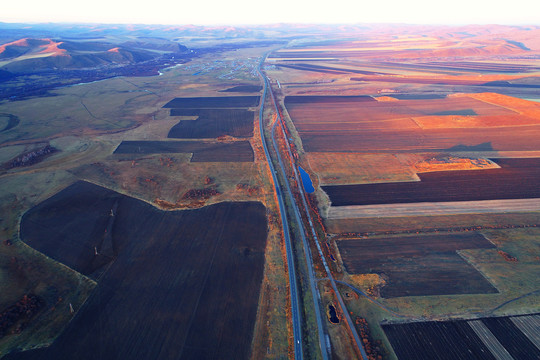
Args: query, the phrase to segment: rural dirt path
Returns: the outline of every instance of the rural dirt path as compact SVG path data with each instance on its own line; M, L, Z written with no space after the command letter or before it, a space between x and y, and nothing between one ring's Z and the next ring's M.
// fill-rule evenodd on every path
M441 202L372 205L330 206L327 219L341 219L360 218L383 217L393 217L433 215L449 215L479 213L496 213L507 212L540 211L540 198L533 198L531 199L491 200L475 201Z

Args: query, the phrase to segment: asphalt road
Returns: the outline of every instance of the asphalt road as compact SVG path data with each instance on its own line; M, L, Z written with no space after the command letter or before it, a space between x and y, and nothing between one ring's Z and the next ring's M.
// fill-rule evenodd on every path
M273 165L267 146L264 135L264 126L263 122L264 104L269 85L267 79L262 72L261 68L266 58L266 54L262 59L257 68L258 73L264 83L264 90L261 100L261 104L259 112L259 123L262 142L265 154L273 179L278 200L284 235L286 248L289 279L291 300L291 307L294 343L294 355L297 360L303 359L302 336L301 325L302 327L302 321L300 305L300 301L298 293L298 286L296 280L296 273L291 243L288 223L283 196L279 184L276 171Z
M294 217L300 229L299 232L301 236L306 260L310 286L316 319L319 340L319 344L323 360L328 360L330 356L330 343L329 338L324 329L323 320L321 315L325 312L321 310L320 299L320 295L317 286L316 276L315 275L313 265L313 261L308 241L305 234L306 230L304 226L298 206L294 197L288 181L285 181L286 192L291 202L294 213ZM276 125L282 121L277 106L275 99L270 86L268 85L269 90L278 117L272 128L272 141L274 149L277 155L278 161L284 178L287 179L285 168L280 154L278 145L275 136ZM264 79L268 82L267 78ZM290 148L288 150L290 154Z
M309 223L310 230L316 244L320 258L323 264L329 280L342 310L342 313L349 327L360 353L362 359L367 360L368 356L363 347L363 343L358 334L338 289L320 246L317 234L312 221L304 190L301 184L296 165L293 168L295 178L302 201L303 208ZM328 358L328 346L329 341L326 341L326 335L323 335L322 327L321 312L315 294L320 297L316 284L316 278L314 272L314 267L309 245L305 235L308 230L301 219L299 207L295 200L287 180L286 184L287 192L291 199L297 221L303 229L301 233L308 264L308 271L310 279L310 283L314 298L319 333L319 340L324 360ZM284 135L283 122L278 107L271 88L268 83L268 86L278 117L272 129L272 141L276 150L281 170L286 174L277 145L275 138L275 128L278 123L281 125ZM291 159L293 159L292 152L288 142L286 139L287 150ZM268 80L265 76L265 91L266 89Z

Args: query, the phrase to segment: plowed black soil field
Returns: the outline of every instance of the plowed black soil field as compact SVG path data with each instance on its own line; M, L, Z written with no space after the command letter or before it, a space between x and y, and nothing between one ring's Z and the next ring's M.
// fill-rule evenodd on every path
M239 85L223 90L218 91L221 92L258 92L262 90L262 87L259 85Z
M418 174L421 180L420 182L383 183L359 185L323 186L323 190L329 195L333 206L380 204L430 202L467 201L510 199L540 198L540 157L531 159L494 159L503 166L498 169L451 171L444 171Z
M492 286L479 272L456 253L444 252L446 253L433 253L418 257L397 257L382 259L380 263L372 267L360 269L362 273L373 273L382 274L388 277L387 283L380 291L381 297L386 298L413 296L447 295L458 294L475 294L498 293L497 289Z
M258 96L232 96L228 97L195 97L175 98L163 106L165 108L194 108L198 109L213 108L242 108L258 106L260 97Z
M511 321L510 317L499 317L495 318L488 318L481 320L514 359L523 359L527 360L540 359L540 349L536 347L524 333Z
M494 360L496 359L474 331L465 321L449 321L447 322L423 322L403 324L382 325L383 329L399 359L422 360Z
M464 234L438 235L423 235L389 238L373 238L353 240L343 240L337 242L345 267L349 273L357 274L372 273L383 274L388 277L387 284L381 289L381 296L385 298L410 296L487 293L496 293L497 291L478 271L457 254L456 250L465 249L494 248L494 245L478 233L466 233Z
M169 130L168 138L189 138L193 139L212 138L216 138L223 135L229 135L235 137L252 137L254 124L254 112L242 109L203 109L199 110L185 109L171 109L171 116L198 116L198 120L182 121Z
M253 149L248 141L240 141L229 143L194 141L123 141L114 152L116 154L148 154L171 153L194 153L190 162L254 162L254 157Z
M358 265L350 265L356 268L358 266L365 267L362 264L370 265L373 261L378 262L382 259L390 257L411 256L421 256L435 252L454 252L461 249L494 248L494 245L479 233L474 233L470 233L446 235L422 235L386 238L376 238L356 240L342 240L338 242L341 253L357 261Z
M531 360L540 358L540 351L514 323L511 319L518 319L523 316L515 316L511 317L499 317L485 318L473 321L462 320L421 322L398 324L383 324L382 327L399 359L438 360L446 360L463 359L468 360L506 358L510 355L515 359ZM486 331L482 331L484 339L477 334L471 324L479 321ZM484 342L488 339L498 341L504 349L497 349L491 348ZM492 350L496 352L499 357L493 355ZM504 355L504 350L509 354Z
M21 232L23 241L51 257L95 278L98 286L64 331L49 348L9 355L9 359L244 359L249 357L263 271L267 226L264 206L259 202L221 203L196 210L174 211L161 211L146 203L85 182L77 182L29 211L22 217ZM112 260L100 267L94 267L95 250L104 252L108 246ZM102 243L108 227L112 232L107 244Z

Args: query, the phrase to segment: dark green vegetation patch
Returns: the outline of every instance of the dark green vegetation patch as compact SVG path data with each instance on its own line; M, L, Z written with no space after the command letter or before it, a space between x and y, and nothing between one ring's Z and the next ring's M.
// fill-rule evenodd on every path
M220 142L186 141L123 141L114 152L116 154L148 154L171 153L194 153L190 162L254 162L254 157L253 149L248 141L239 141L230 143Z
M253 136L254 118L254 112L243 109L202 109L198 110L188 109L171 109L171 116L198 116L198 119L193 121L181 121L169 130L168 138L185 138L192 139L215 138L226 135L245 138Z
M264 266L264 252L267 234L265 207L260 202L222 203L195 210L175 211L162 211L144 202L80 180L27 212L22 218L21 235L24 242L49 256L94 278L99 284L83 307L76 314L71 322L49 348L8 355L8 359L200 359L206 358L245 359L249 357Z
M377 273L388 277L387 284L381 289L381 296L385 298L409 296L490 293L498 292L479 272L456 253L459 249L487 249L496 247L479 233L465 233L463 234L433 235L424 235L384 238L376 238L338 241L338 246L345 266L348 272L356 274L371 273Z

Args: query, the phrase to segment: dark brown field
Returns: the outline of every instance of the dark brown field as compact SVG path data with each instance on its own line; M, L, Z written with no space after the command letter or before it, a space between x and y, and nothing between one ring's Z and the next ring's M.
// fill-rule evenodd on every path
M181 121L169 130L168 138L185 138L192 139L215 138L226 135L237 137L245 138L253 136L253 130L254 112L242 109L203 109L199 110L185 109L171 109L171 116L198 116L198 119L191 121Z
M403 359L434 360L432 359L443 360L465 359L475 360L508 358L510 356L515 359L531 360L540 358L540 349L535 346L519 328L514 325L514 321L524 318L528 318L532 316L514 316L512 317L495 317L469 321L464 320L420 322L397 324L383 324L382 327L392 346L398 358ZM503 347L493 346L494 341L498 341Z
M147 154L170 153L194 153L190 162L254 162L254 157L253 149L248 141L238 141L229 143L194 141L123 141L114 152L116 154Z
M220 108L241 108L254 107L258 106L260 97L258 96L233 96L231 97L195 97L175 98L163 106L165 108L193 108L197 109Z
M418 174L421 180L420 182L382 183L374 184L331 186L322 186L323 190L329 195L333 206L429 202L464 201L540 198L540 159L536 158L529 159L494 159L503 166L499 169L451 171L444 171Z
M378 263L383 258L405 256L403 257L422 256L435 252L454 252L461 249L490 248L495 246L479 233L470 233L448 235L432 235L412 236L389 238L377 238L358 240L343 240L338 242L341 253L348 258L358 259L350 265L354 268L352 272L358 273L358 266L362 267L369 266L373 263ZM355 265L357 261L362 264Z
M375 238L338 241L338 246L345 266L348 272L354 274L377 273L388 277L387 284L381 289L381 296L386 298L408 296L489 293L498 292L486 279L456 253L456 250L465 249L494 248L495 246L478 233L466 233L447 235L424 235L390 238Z
M218 91L220 92L260 92L263 88L259 85L239 85L223 90Z
M249 359L251 344L263 271L267 226L264 206L258 202L222 203L195 210L175 211L161 211L146 203L85 182L77 182L24 214L21 226L21 237L26 243L53 258L95 278L99 284L83 307L79 309L68 326L49 348L9 355L8 359L204 359L208 358L237 359ZM108 250L111 260L96 267L95 259L105 255L95 255L96 249L100 253ZM113 233L107 238L106 230L110 228Z
M485 325L510 354L515 359L540 359L540 349L512 322L511 317L498 317L494 318L488 318L481 320Z

